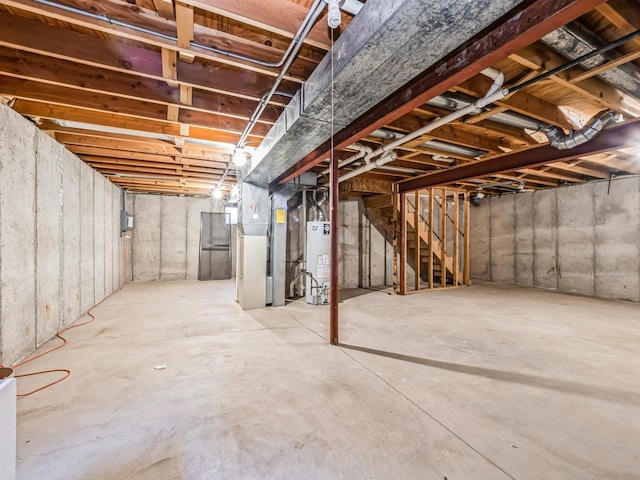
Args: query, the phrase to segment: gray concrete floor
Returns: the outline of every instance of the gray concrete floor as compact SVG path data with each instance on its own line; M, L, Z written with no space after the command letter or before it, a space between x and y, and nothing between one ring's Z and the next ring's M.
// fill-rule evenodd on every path
M365 290L348 291L341 307L341 348L326 344L328 309L296 302L285 307L242 312L233 299L233 282L180 282L131 284L95 309L96 322L67 333L70 345L21 369L70 368L73 374L65 382L19 401L18 438L18 480L197 479L519 479L640 479L640 306L486 283L464 288L399 297ZM34 384L20 381L22 391ZM166 363L164 371L153 368Z

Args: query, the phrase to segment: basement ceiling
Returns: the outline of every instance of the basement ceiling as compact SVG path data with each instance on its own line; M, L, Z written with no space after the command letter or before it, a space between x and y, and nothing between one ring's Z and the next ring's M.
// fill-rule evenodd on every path
M223 187L228 190L235 181L236 169L229 164L233 150L263 95L270 90L280 69L236 58L218 51L254 58L264 63L279 61L312 5L311 0L215 0L127 0L0 0L0 93L2 99L119 186L132 191L169 194L208 195L227 172ZM549 77L397 148L397 160L362 175L355 194L377 193L380 185L534 149L548 141L540 132L509 121L510 116L568 130L581 128L590 117L605 109L614 109L629 123L640 117L640 36L601 55ZM640 3L636 0L610 0L556 31L492 65L505 74L505 87L516 85L640 29ZM537 166L455 181L456 187L493 193L553 187L628 174L640 174L640 147L626 143L604 151ZM289 101L330 49L330 37L325 17L318 19L275 94L247 138L248 147L258 147ZM441 95L357 139L357 144L374 149L450 113L453 100L470 102L484 94L492 82L487 76L475 75ZM339 154L343 160L357 151L349 145ZM342 32L353 17L343 12ZM315 162L314 171L321 172L327 165ZM357 162L344 168L344 173L358 166ZM351 192L347 181L342 190Z

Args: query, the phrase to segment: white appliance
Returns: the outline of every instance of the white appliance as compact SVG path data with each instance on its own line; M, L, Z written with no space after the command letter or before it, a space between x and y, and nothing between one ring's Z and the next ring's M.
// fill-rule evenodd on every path
M264 308L266 305L266 294L267 284L266 263L267 241L266 236L260 236L240 235L238 243L237 268L236 273L236 288L237 300L240 306L245 310L257 308Z
M329 263L330 241L330 223L326 221L312 221L307 223L306 248L306 281L305 286L306 302L311 304L320 305L329 304L329 295L330 267Z
M0 480L15 480L16 458L16 387L16 382L15 378L7 378L0 381Z

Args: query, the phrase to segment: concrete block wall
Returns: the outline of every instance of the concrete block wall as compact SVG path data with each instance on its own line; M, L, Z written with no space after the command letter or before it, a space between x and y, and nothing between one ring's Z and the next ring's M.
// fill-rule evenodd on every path
M122 278L122 250L119 232L120 189L95 172L62 146L40 131L30 122L4 105L0 105L0 363L10 365L31 353L63 327L74 322L89 309L118 287Z
M341 199L339 209L340 224L339 241L339 251L340 255L339 276L341 288L370 287L378 287L393 284L393 248L384 235L368 218L365 213L365 207L360 199Z
M129 256L127 272L127 281L138 282L165 280L198 279L201 212L223 213L225 201L211 198L177 197L142 194L126 194L126 210L135 218L135 228L129 232L128 246ZM231 230L232 260L232 274L235 274L236 227Z
M492 281L544 288L607 298L640 301L640 177L621 177L608 182L596 182L575 186L487 198L480 201L471 211L471 269L473 277Z

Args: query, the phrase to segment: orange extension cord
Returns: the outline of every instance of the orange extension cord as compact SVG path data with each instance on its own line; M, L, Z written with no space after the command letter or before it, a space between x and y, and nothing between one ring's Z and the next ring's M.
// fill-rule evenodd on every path
M79 324L69 326L57 332L55 336L59 338L63 343L57 346L35 356L27 359L11 367L16 370L26 364L57 350L62 348L67 344L67 340L60 334L66 331L86 325L94 321L95 317L91 312L105 301L124 287L126 281L123 281L120 287L91 308L87 313L92 318ZM13 377L20 378L52 373L63 373L64 376L54 381L36 389L22 394L18 393L17 398L23 398L43 390L63 381L71 375L70 369L52 369L22 374L17 374ZM127 264L127 242L125 236L124 249L124 271L126 276Z

